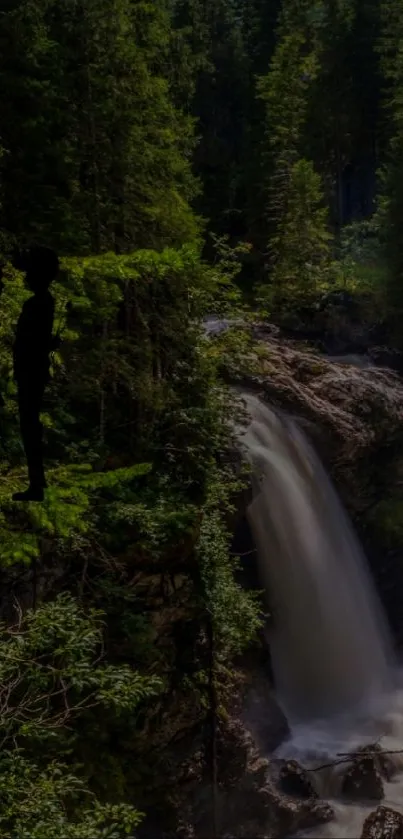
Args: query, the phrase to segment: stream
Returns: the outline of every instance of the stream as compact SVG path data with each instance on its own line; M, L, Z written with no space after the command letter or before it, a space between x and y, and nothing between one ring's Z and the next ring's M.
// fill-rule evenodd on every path
M315 767L338 761L340 753L346 753L379 740L386 751L403 750L403 673L396 673L396 687L373 704L345 715L293 726L292 737L277 750L276 756L296 760L306 767ZM358 839L361 835L365 818L381 804L403 813L403 754L389 756L398 770L390 782L384 781L385 798L379 802L346 802L341 799L341 780L347 764L340 764L314 773L317 788L320 796L331 804L335 812L335 820L299 834L299 836L311 836L320 839Z

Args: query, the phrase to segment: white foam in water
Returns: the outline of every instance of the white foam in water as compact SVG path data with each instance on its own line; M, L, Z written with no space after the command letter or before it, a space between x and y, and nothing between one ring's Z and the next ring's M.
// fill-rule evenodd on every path
M253 421L242 438L253 467L254 499L249 510L249 517L270 602L273 624L269 638L277 693L291 724L292 736L278 754L294 758L306 766L314 767L338 758L337 754L372 743L381 737L382 746L388 749L403 749L403 683L398 678L387 624L361 548L339 499L320 461L296 423L275 413L255 397L247 395L244 399ZM357 837L361 835L363 820L375 806L348 805L332 799L338 792L340 769L319 772L323 796L330 800L336 812L336 820L307 835L325 837ZM386 798L384 803L403 811L403 771L390 783L385 784Z
M277 752L278 757L295 759L308 769L323 766L329 763L333 765L314 774L319 794L332 805L335 812L335 820L299 835L321 839L357 839L361 836L364 819L381 803L403 813L403 754L390 755L389 759L393 761L397 770L396 774L390 782L384 782L385 797L382 802L362 803L345 803L339 798L342 774L346 769L346 764L336 764L341 759L339 755L379 741L384 749L388 751L403 750L403 689L398 686L366 711L350 713L343 717L295 725L292 736Z

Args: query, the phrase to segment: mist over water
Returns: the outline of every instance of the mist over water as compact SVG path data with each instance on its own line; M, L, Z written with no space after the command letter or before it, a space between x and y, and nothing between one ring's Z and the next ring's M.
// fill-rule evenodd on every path
M246 395L244 399L252 421L242 439L253 468L254 498L248 513L258 553L261 571L268 593L273 626L270 632L270 643L277 693L292 725L319 718L327 718L342 714L363 704L368 708L392 688L394 667L391 642L385 618L361 548L339 499L319 459L296 423L288 418L279 416L254 396Z

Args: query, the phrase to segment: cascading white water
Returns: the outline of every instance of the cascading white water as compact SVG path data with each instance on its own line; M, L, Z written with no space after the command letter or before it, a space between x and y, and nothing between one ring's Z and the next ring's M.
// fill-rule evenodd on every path
M244 399L252 421L242 438L253 467L254 499L249 509L249 518L269 596L273 622L270 643L277 692L292 723L319 717L328 717L376 700L391 687L393 657L386 623L359 544L335 491L320 461L297 424L289 418L279 416L255 397L245 394Z

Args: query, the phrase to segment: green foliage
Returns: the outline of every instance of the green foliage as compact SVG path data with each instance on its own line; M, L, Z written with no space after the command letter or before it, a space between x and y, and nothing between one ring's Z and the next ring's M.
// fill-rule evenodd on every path
M20 526L15 526L15 505L10 500L10 494L18 488L20 482L11 476L4 479L0 494L0 532L2 536L2 549L1 562L2 568L16 563L26 563L41 556L42 544L46 538L55 537L64 542L93 533L99 514L99 508L105 505L113 504L114 499L125 493L140 478L148 473L151 467L147 464L138 464L132 467L120 468L105 472L94 472L89 464L62 467L54 470L48 474L49 486L44 504L39 505L33 503L29 504Z
M233 251L223 245L214 265L210 267L201 260L199 244L177 250L141 251L125 256L109 254L98 257L65 260L61 280L54 289L57 306L56 323L61 317L67 300L72 300L73 312L68 321L61 350L54 360L54 375L50 394L47 425L49 442L59 457L61 453L75 464L85 463L105 472L108 451L115 450L121 467L128 459L166 457L176 444L168 435L174 427L179 430L187 418L179 419L178 410L201 411L200 417L206 415L204 407L212 374L198 348L200 318L212 308L224 312L238 301L239 295L233 290L232 279L239 267ZM13 470L3 479L2 496L3 502L17 482L17 466L22 454L16 431L15 386L11 379L10 361L13 323L25 294L18 274L8 270L2 308L6 313L0 328L0 376L6 401L3 417L5 452ZM69 502L71 517L86 519L86 485L63 467L53 473L47 501L55 510L47 518L55 519L57 504ZM79 377L70 373L79 369ZM209 432L204 432L206 443Z
M327 225L327 211L323 204L319 177L308 160L300 160L291 167L287 187L286 205L284 211L277 224L276 231L271 240L274 263L268 292L270 309L276 311L283 309L292 303L297 306L300 300L305 301L315 297L320 290L324 290L331 277L331 256L330 245L331 237Z
M247 146L247 127L246 117L250 107L250 75L242 30L242 22L235 3L224 0L178 0L174 5L174 24L176 32L180 34L182 45L182 56L186 57L185 74L183 61L179 64L180 80L178 92L183 97L183 77L187 80L185 94L188 107L196 117L199 140L195 153L195 163L203 184L203 192L197 204L212 229L219 234L227 234L242 227L242 212L245 206L246 172L243 162ZM193 86L193 96L189 103L189 75Z
M3 744L8 748L36 740L45 743L48 738L57 736L57 728L71 722L73 718L89 707L102 706L119 714L131 712L146 698L160 690L161 682L157 677L146 678L131 670L129 666L115 667L102 661L102 613L92 607L84 614L70 595L65 594L42 606L36 612L28 612L17 627L2 627L2 641L0 645L0 672L4 701L0 716L0 731Z
M331 238L320 176L315 170L313 162L304 157L307 118L311 93L318 71L318 54L308 4L290 1L283 4L278 33L278 41L268 75L260 80L259 91L266 107L266 146L263 153L263 161L268 174L267 187L267 212L270 234L269 250L271 261L270 265L269 288L260 290L261 300L272 313L299 303L298 298L307 299L325 285L329 278L331 255L330 248Z
M384 108L387 121L387 151L380 175L381 188L378 205L378 219L388 273L386 288L390 310L390 319L395 330L397 342L401 344L400 333L400 325L403 300L403 266L400 231L402 219L403 206L400 185L403 168L402 145L403 118L402 99L403 71L402 51L403 35L403 14L400 5L392 0L385 0L380 4L381 16L381 35L377 45L384 78Z
M2 740L0 814L0 836L14 835L20 839L52 838L61 834L72 839L84 837L119 839L131 832L141 819L141 814L128 804L112 805L97 801L88 788L78 766L74 767L76 719L97 706L117 718L131 714L143 702L161 690L161 680L154 676L142 676L127 665L118 667L107 664L103 654L103 613L93 608L83 611L70 595L66 594L21 617L18 625L13 627L2 626L2 639L0 643L0 671L1 693L0 734ZM69 761L63 764L63 754Z
M251 364L251 352L253 341L250 331L241 324L237 324L230 327L217 336L208 345L206 349L208 353L216 363L219 372L227 371L236 375L245 363L246 358Z
M45 769L39 768L34 762L28 761L20 754L4 753L0 759L0 792L1 796L0 813L0 839L8 839L11 835L17 839L56 839L61 836L65 839L123 839L128 836L133 836L134 829L141 823L142 815L128 804L114 805L102 804L90 796L82 780L72 773L69 766L58 761L51 764ZM80 798L84 801L75 817L71 819L66 811L72 809Z
M5 153L3 168L3 226L13 235L40 239L71 253L93 252L115 248L120 251L192 241L199 227L188 203L198 190L188 161L194 145L193 121L174 107L165 73L170 43L170 22L164 3L132 3L127 0L96 0L92 3L69 0L61 6L55 2L25 0L4 10L0 23L0 58L2 143ZM19 110L19 132L16 128L16 114Z
M357 299L361 302L361 317L369 323L375 323L383 319L388 320L390 316L387 289L387 281L388 277L383 245L381 241L381 227L379 214L367 221L356 222L343 228L340 239L339 258L335 269L337 276L337 286L343 286L357 295Z
M56 325L64 326L62 346L55 352L44 415L49 487L43 504L14 505L9 498L25 481L25 461L18 429L11 349L15 323L27 293L21 275L6 263L0 310L0 390L6 402L0 417L0 567L7 581L35 569L47 593L44 567L56 565L65 586L80 597L80 606L67 594L21 617L19 627L3 626L0 646L1 752L0 836L32 839L121 837L135 829L141 816L126 803L153 795L155 752L163 753L171 699L179 682L191 706L207 699L208 666L189 639L186 674L170 622L179 611L186 625L189 614L202 631L212 622L217 682L222 686L232 669L233 658L253 640L262 623L259 599L242 589L230 545L231 498L240 488L233 461L234 396L221 385L220 374L252 363L249 331L236 326L212 341L203 336L202 319L211 313L249 322L240 288L257 291L263 313L280 317L308 305L332 282L354 291L365 319L402 318L402 59L403 15L398 0L168 0L64 0L21 0L6 3L0 18L0 253L7 260L12 246L33 239L58 248L63 268L55 285ZM372 220L367 176L380 166L378 212ZM385 102L384 119L379 113L381 87Z
M22 483L21 452L15 424L15 389L9 364L12 329L25 294L21 276L7 266L3 307L10 305L0 327L0 371L6 403L3 418L5 453L0 491L1 568L34 564L40 576L42 561L70 568L66 583L84 599L85 611L80 611L70 596L48 602L26 616L17 631L4 627L4 647L0 658L1 684L12 685L9 702L14 710L0 721L10 771L16 771L14 790L7 803L6 830L23 831L18 815L22 782L18 774L26 771L42 808L42 819L34 809L23 821L33 835L52 836L47 813L52 812L59 831L69 835L121 836L126 821L116 827L110 805L133 800L132 785L137 789L153 774L142 728L156 713L152 700L157 693L160 706L169 702L170 681L178 679L175 649L161 643L142 574L169 578L171 565L187 575L187 564L197 578L195 544L200 537L201 520L216 464L228 447L232 418L231 397L217 381L217 361L199 323L210 310L229 315L240 306L240 296L234 285L246 247L218 237L215 242L216 259L211 266L201 259L201 243L174 248L63 259L61 276L55 285L56 321L63 320L66 301L73 301L61 349L54 361L46 423L47 451L52 461L44 504L14 505L9 497ZM202 618L210 600L215 611L228 606L228 628L220 630L221 665L247 643L257 624L252 604L235 581L236 570L221 542L221 530L212 518L213 558L206 558L205 599L189 577L184 587L190 602L184 606ZM102 633L98 608L105 612L109 655L102 657ZM248 634L236 623L239 611L249 623ZM136 757L124 756L127 738ZM127 807L127 824L139 817ZM59 792L64 778L65 798ZM77 801L69 794L77 787Z
M211 617L218 660L222 664L245 649L256 637L257 632L263 624L259 597L256 593L245 591L235 579L239 567L238 561L230 554L231 537L226 524L226 516L231 510L231 495L244 484L241 476L237 478L229 468L211 472L210 483L197 548L203 591L207 609Z
M235 580L235 575L238 568L236 561L229 556L230 538L219 512L212 510L203 519L198 549L201 572L208 609L211 614L220 661L225 661L244 650L255 638L258 630L262 625L258 597L255 593L245 591Z
M381 254L381 250L379 232L379 228L376 219L372 219L353 223L343 228L340 244L340 257L342 262L347 263L373 263L379 261Z
M309 42L304 22L290 31L283 20L276 49L272 59L269 74L261 79L259 85L259 93L266 104L267 112L267 141L271 156L275 159L278 169L292 165L299 157L307 113L308 95L318 69L316 54ZM298 18L301 12L299 8Z

